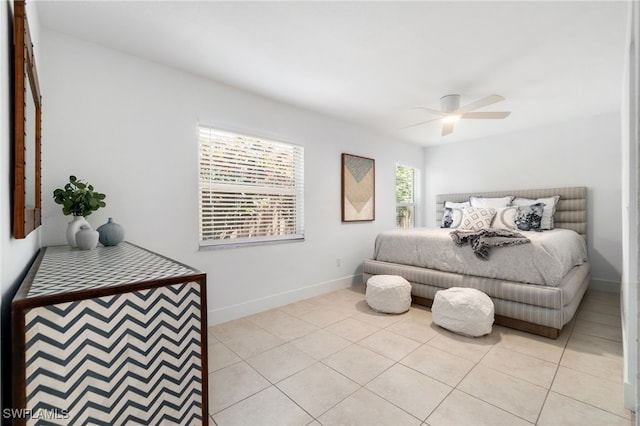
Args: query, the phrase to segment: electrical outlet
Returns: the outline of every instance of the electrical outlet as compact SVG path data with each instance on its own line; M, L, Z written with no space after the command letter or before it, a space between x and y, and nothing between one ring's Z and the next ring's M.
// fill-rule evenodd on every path
M342 261L342 259L340 258L336 258L336 267L341 267Z

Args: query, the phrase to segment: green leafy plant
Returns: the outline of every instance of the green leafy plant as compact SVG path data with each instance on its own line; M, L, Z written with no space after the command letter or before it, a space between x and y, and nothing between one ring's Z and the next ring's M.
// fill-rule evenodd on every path
M62 210L63 214L68 215L81 216L85 217L90 215L94 211L106 206L104 200L107 195L95 191L93 186L76 178L75 176L69 176L69 182L62 188L55 189L53 193L53 197L56 203L62 205Z

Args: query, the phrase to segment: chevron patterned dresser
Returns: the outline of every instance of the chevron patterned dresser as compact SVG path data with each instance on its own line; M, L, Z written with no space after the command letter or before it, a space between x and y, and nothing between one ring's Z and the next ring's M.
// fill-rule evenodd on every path
M43 247L12 302L12 326L13 398L10 416L14 424L45 425L207 425L207 352L206 275L202 272L124 241L117 246L83 250L63 246Z

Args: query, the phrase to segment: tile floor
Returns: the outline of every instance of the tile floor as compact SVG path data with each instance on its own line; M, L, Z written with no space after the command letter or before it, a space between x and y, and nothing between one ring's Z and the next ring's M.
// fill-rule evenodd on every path
M619 295L594 291L587 292L576 316L556 341L494 325L492 334L479 338L464 338L433 325L430 309L414 305L403 315L375 314L364 301L364 288L359 286L340 290L209 328L209 425L275 426L294 425L418 425L633 425L635 415L623 407L622 358Z

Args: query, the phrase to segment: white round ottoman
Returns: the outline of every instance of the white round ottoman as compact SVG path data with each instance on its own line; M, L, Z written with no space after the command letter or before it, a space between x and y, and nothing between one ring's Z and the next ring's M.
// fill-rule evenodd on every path
M367 280L366 289L366 300L369 306L374 310L378 312L389 313L403 313L410 309L411 301L411 285L407 280L402 277L394 275L375 275Z
M470 288L465 288L453 287L446 290L439 290L435 295L432 307L432 314L433 322L442 327L459 334L474 337L482 336L490 333L492 329L492 325L494 321L494 305L489 296L478 290Z

